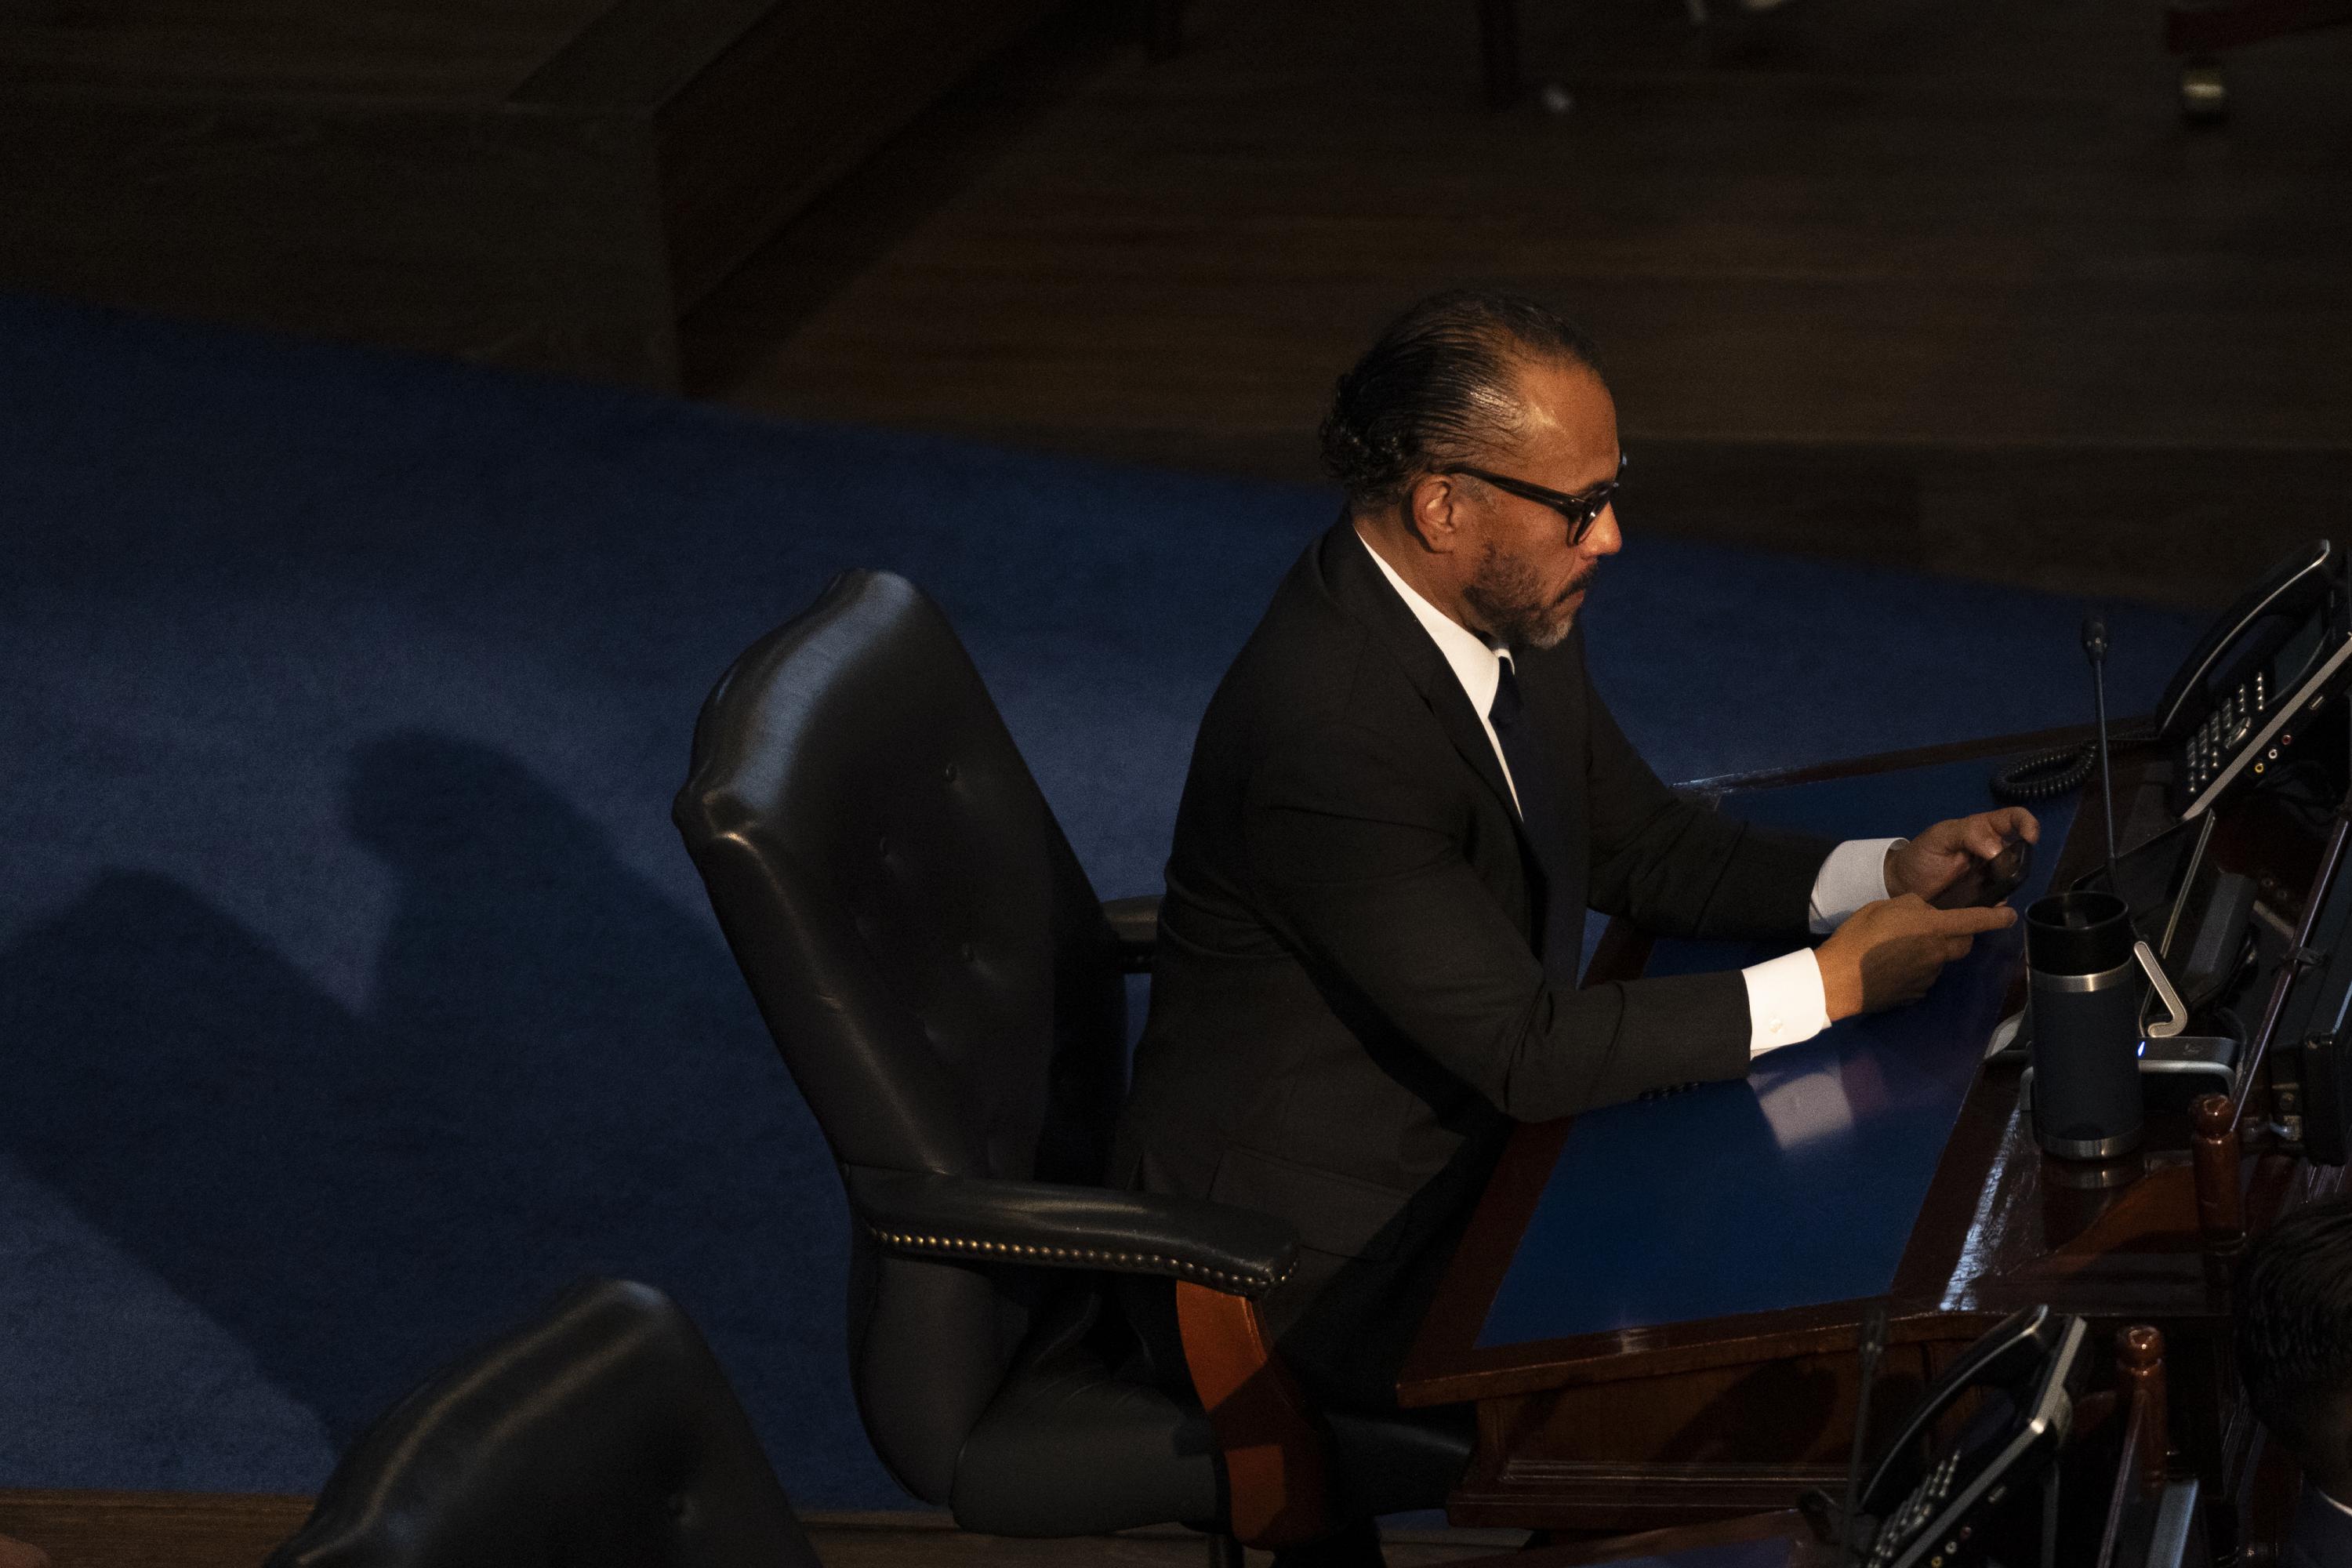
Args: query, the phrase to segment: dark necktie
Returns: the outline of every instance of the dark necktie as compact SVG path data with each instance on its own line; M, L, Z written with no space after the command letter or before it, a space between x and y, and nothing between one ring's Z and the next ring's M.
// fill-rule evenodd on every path
M1527 717L1511 658L1501 659L1500 679L1488 714L1518 800L1523 827L1536 855L1542 885L1536 900L1537 927L1533 944L1553 985L1573 989L1580 964L1584 915L1581 878L1574 875L1561 827L1561 805L1564 795L1557 773Z

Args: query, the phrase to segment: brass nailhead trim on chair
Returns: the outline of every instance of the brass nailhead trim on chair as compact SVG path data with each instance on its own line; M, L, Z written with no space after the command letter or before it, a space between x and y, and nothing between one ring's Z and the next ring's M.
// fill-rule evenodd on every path
M1133 1270L1139 1266L1194 1279L1230 1291L1238 1287L1271 1289L1288 1278L1290 1268L1274 1276L1236 1274L1160 1254L1118 1253L1092 1248L1009 1243L895 1232L873 1228L871 1233L885 1246L910 1250L1040 1258Z

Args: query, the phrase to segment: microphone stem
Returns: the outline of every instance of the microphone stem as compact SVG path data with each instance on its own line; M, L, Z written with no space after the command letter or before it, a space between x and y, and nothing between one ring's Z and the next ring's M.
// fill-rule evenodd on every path
M1860 1387L1843 1508L1840 1519L1840 1563L1843 1568L1853 1568L1863 1562L1865 1545L1856 1531L1866 1455L1870 1405L1887 1333L1887 1309L1885 1300L1874 1300L1866 1310L1859 1332Z
M2098 759L2104 806L2106 858L2110 891L2122 897L2116 871L2116 852L2110 762L2109 733L2104 690L2104 659L2094 659L2093 665Z

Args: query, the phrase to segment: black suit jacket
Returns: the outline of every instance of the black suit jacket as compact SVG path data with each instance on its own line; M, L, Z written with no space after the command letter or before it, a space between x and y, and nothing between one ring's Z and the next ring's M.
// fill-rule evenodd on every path
M1376 1405L1391 1401L1394 1370L1511 1121L1554 1119L1662 1087L1744 1076L1750 1027L1744 984L1735 973L1661 978L1576 990L1549 984L1530 941L1543 885L1489 740L1444 658L1344 519L1297 562L1211 702L1196 742L1170 858L1150 1007L1114 1154L1113 1179L1145 1189L1207 1196L1276 1215L1296 1226L1306 1251L1298 1273L1266 1303L1285 1352L1328 1400ZM1572 900L1666 934L1802 937L1810 891L1830 843L1744 826L1673 795L1633 751L1591 685L1580 629L1556 649L1514 651L1524 702L1564 782L1565 840L1586 882Z

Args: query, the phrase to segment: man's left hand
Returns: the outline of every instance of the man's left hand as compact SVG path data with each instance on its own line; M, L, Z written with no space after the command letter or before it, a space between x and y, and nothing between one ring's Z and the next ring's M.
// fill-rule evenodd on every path
M2010 807L1937 823L1907 841L1897 842L1887 853L1884 873L1890 898L1913 893L1930 900L1951 885L1972 863L1994 859L2015 838L2037 844L2040 826L2031 812L2021 807Z

